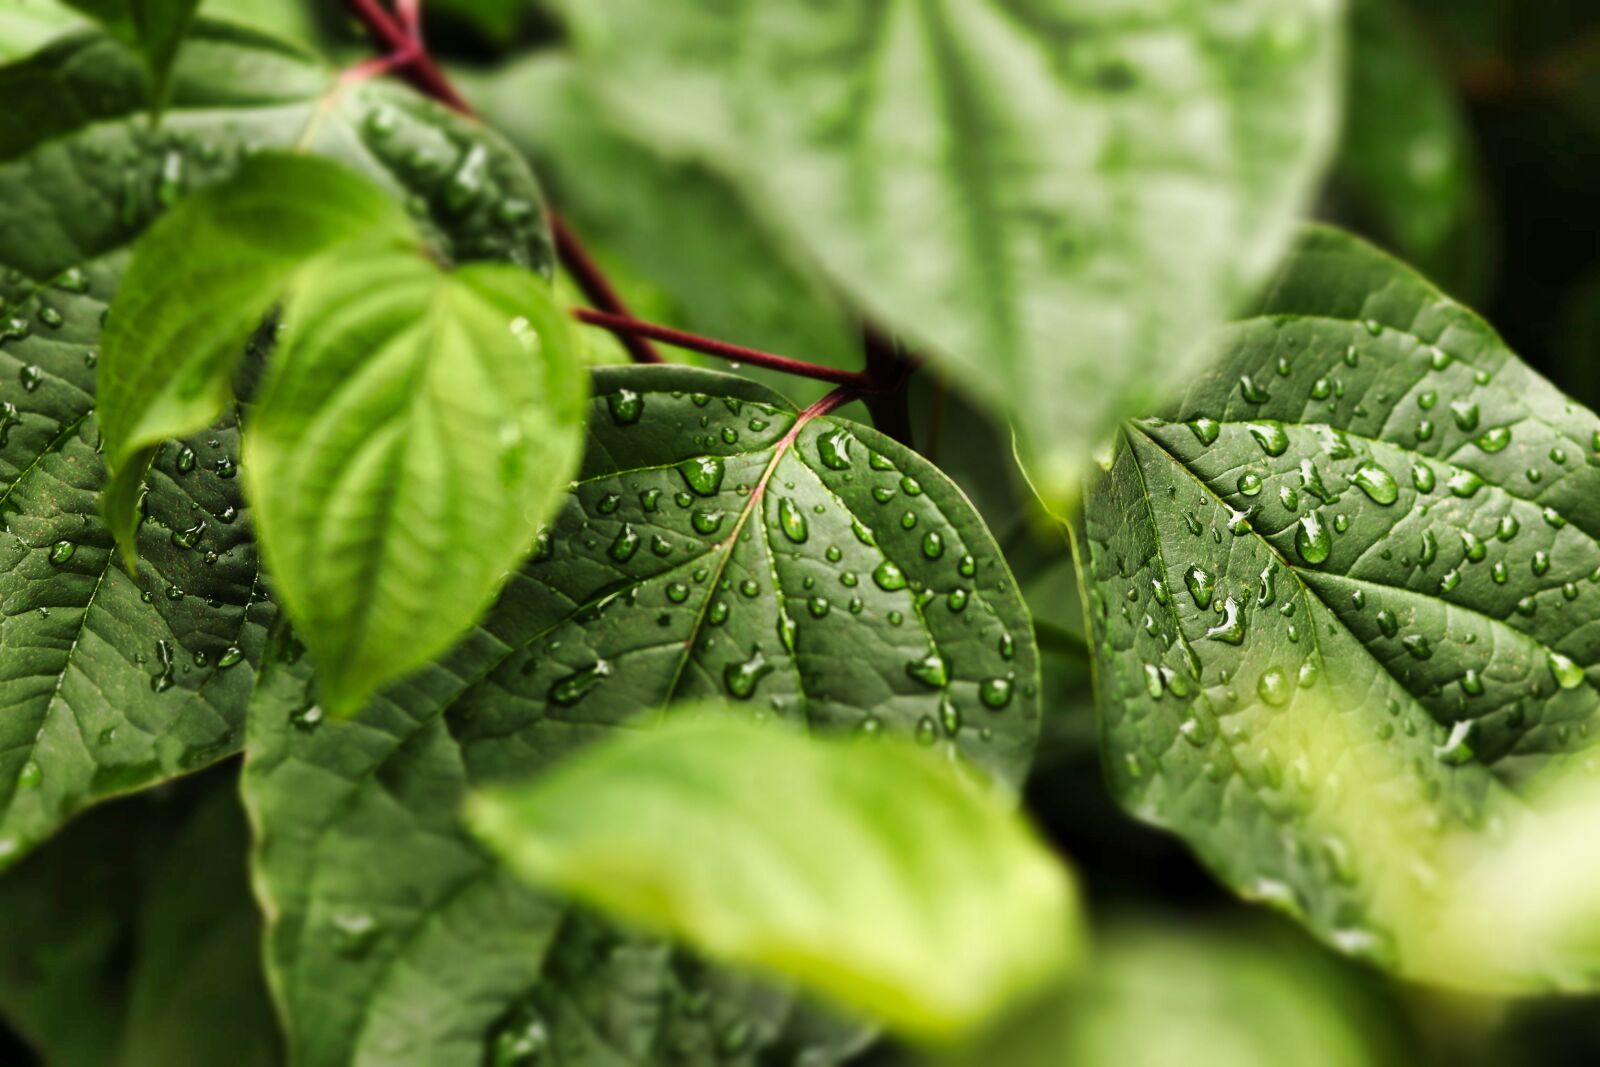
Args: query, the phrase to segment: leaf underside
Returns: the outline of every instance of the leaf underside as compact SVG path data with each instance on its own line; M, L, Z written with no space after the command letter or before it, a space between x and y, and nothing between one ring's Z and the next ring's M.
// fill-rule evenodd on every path
M1582 773L1600 700L1592 669L1600 660L1600 630L1587 623L1600 592L1600 422L1520 362L1481 320L1381 253L1335 230L1310 230L1254 315L1227 328L1215 347L1215 363L1162 418L1129 423L1087 499L1078 545L1097 651L1102 738L1113 788L1136 814L1178 831L1229 886L1292 912L1336 946L1439 982L1509 988L1575 980L1569 972L1528 973L1515 953L1474 973L1448 965L1446 909L1431 902L1450 889L1456 861L1491 840L1522 802L1564 774Z

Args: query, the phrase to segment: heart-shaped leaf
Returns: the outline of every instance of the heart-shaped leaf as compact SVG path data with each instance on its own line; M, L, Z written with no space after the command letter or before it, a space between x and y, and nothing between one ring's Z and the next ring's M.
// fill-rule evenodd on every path
M504 574L526 557L579 459L586 384L565 317L544 280L521 268L477 263L449 273L412 251L366 246L326 254L302 269L284 312L288 338L273 359L246 437L245 469L258 530L280 597L318 661L322 700L333 714L351 713L376 688L442 654L491 604Z
M1590 624L1600 589L1600 422L1520 362L1483 321L1380 252L1335 230L1310 231L1256 313L1222 332L1211 368L1164 417L1128 424L1086 502L1079 547L1098 656L1103 738L1113 787L1136 814L1179 831L1228 885L1291 911L1332 943L1428 980L1498 989L1592 985L1596 959L1582 943L1496 936L1513 928L1494 912L1483 873L1539 821L1544 795L1592 771L1592 735L1600 704L1591 669L1600 661L1600 629Z
M959 750L1015 787L1026 769L1038 723L1037 661L1027 615L1003 560L967 501L931 464L863 425L801 414L769 390L731 375L668 366L597 370L581 477L533 557L508 581L499 603L448 656L382 691L350 721L325 717L306 658L287 637L252 706L245 794L258 830L257 881L271 916L268 957L292 1032L291 1049L304 1064L480 1062L482 1037L545 1027L559 1049L578 1020L606 1029L597 1004L637 980L650 1024L617 1041L646 1063L679 1040L708 1051L726 1040L735 1062L748 1063L799 1041L777 1000L639 942L557 936L565 910L526 887L475 845L456 815L469 789L529 776L648 710L695 696L729 698L754 715L789 717L819 730L885 732ZM595 988L577 1003L557 991L559 974L583 973ZM851 1046L853 1031L822 1028L820 1063ZM719 991L709 1012L684 988ZM657 962L626 966L608 952Z

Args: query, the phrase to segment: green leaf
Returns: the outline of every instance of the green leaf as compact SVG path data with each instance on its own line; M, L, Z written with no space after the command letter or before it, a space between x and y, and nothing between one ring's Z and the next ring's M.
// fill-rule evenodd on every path
M236 767L202 776L172 794L125 800L83 819L0 880L0 904L9 918L0 941L0 1010L48 1062L90 1067L227 1062L264 1067L282 1062L281 1043L257 957L262 925L244 876L248 831L235 793Z
M638 315L705 335L836 367L856 368L862 360L859 325L815 268L772 239L726 181L704 167L668 158L611 126L576 74L570 56L547 51L462 83L487 119L535 162L554 200L635 305L630 276L641 276L661 292L660 307L633 307ZM751 376L805 404L819 398L826 385L751 368Z
M1310 230L1255 315L1229 327L1214 344L1214 364L1163 417L1128 424L1086 503L1079 546L1097 653L1103 735L1112 787L1139 816L1178 831L1227 885L1290 911L1332 944L1432 982L1498 989L1593 985L1594 953L1578 945L1498 936L1509 927L1483 906L1483 871L1542 819L1543 797L1586 770L1600 698L1590 672L1600 660L1600 631L1590 624L1600 600L1600 422L1520 362L1486 324L1400 264L1336 230Z
M1351 202L1355 217L1368 225L1401 256L1463 299L1482 296L1491 267L1492 239L1474 145L1453 90L1399 0L1356 0L1353 4L1349 96L1344 135L1336 169L1341 191Z
M201 0L63 0L70 6L99 23L109 31L137 48L147 67L152 85L151 103L157 112L164 106L170 81L170 71L178 49L193 19Z
M1133 7L1050 0L1022 5L997 2L783 5L737 0L689 11L644 0L597 3L560 3L600 99L629 129L674 157L700 161L728 179L763 220L880 318L942 359L964 385L1015 417L1025 457L1050 498L1068 496L1091 447L1123 412L1183 376L1195 337L1235 310L1282 253L1335 137L1341 62L1338 3L1331 0L1254 0L1224 5L1162 0Z
M768 1062L838 1063L864 1041L861 1030L816 1016L787 993L704 965L657 939L615 931L526 886L475 843L458 819L470 786L535 769L606 729L560 725L537 746L508 738L467 748L462 730L497 699L493 668L538 633L522 608L529 581L518 577L499 608L448 657L384 691L352 720L324 719L308 660L285 626L278 636L252 706L244 795L258 833L254 881L268 916L267 962L294 1061L312 1067L376 1064L465 1067L543 1053L576 1067L610 1067L714 1061L749 1067ZM542 723L536 712L523 718L529 729Z
M137 244L134 257L120 282L104 328L98 385L99 418L111 480L105 492L104 511L131 570L136 566L134 538L143 478L156 448L162 441L201 429L231 403L231 381L249 338L299 267L310 257L353 241L397 245L417 237L401 206L377 184L335 161L309 156L268 154L247 158L229 180L193 194L156 222Z
M410 251L362 248L324 256L303 269L284 311L289 339L273 361L246 439L245 470L259 533L281 599L318 661L322 699L329 712L346 716L381 686L437 657L484 613L505 575L530 552L539 529L555 508L580 455L586 384L564 313L554 304L548 283L524 269L476 264L450 274Z
M150 473L136 579L115 563L114 543L96 504L106 482L94 405L102 317L130 260L128 245L177 197L224 180L236 171L245 147L307 147L358 168L402 198L413 197L429 244L454 260L499 259L548 270L549 244L538 209L538 191L521 160L490 134L399 87L370 83L336 93L336 73L269 37L202 23L176 63L173 101L161 128L149 126L137 57L104 35L78 35L0 73L0 324L0 514L0 810L0 861L11 861L89 803L191 771L237 750L259 648L273 613L258 580L258 561L239 477L237 415L227 411L212 428L160 449Z
M1007 804L906 742L814 741L794 732L740 722L716 705L675 711L682 725L627 735L595 747L539 779L480 792L468 801L468 822L515 872L645 928L669 933L717 958L783 975L864 1015L922 1039L945 1039L991 1020L1015 998L1065 971L1078 952L1076 897L1066 871Z
M50 40L82 26L82 20L63 4L53 0L0 0L0 63L8 62L32 52Z
M1226 923L1199 929L1148 920L1117 923L1097 941L1093 963L1079 983L1062 988L996 1028L961 1054L939 1061L944 1067L1161 1067L1180 1062L1205 1067L1270 1067L1291 1063L1308 1067L1379 1067L1404 1063L1394 1021L1377 1008L1361 975L1274 928Z
M533 558L508 580L499 604L444 658L383 691L350 721L325 717L307 663L289 640L252 706L245 794L258 830L257 886L271 918L269 959L296 1057L307 1065L373 1062L480 1063L479 1036L519 1018L512 1006L534 1002L553 1028L603 1015L600 993L568 1005L551 975L596 964L592 955L544 955L565 912L494 864L466 833L456 814L468 788L528 777L650 707L749 687L749 710L805 722L817 730L883 732L953 747L1018 786L1038 728L1037 660L1025 611L994 543L956 489L925 461L866 427L819 417L797 428L794 408L758 385L729 375L676 367L598 369L580 480ZM788 999L747 990L735 1005L695 1013L696 967L673 956L644 973L619 965L606 990L631 977L660 1026L628 1041L641 1062L668 1055L674 1041L714 1049L725 1037L746 1064L784 1042ZM783 529L784 497L805 505L806 540L794 543ZM716 489L695 462L693 490L677 465L714 455L724 470ZM871 576L887 559L900 569L906 586L886 591ZM877 547L862 543L849 520L858 512L875 523ZM830 456L847 456L849 469L826 467L817 446L832 431ZM777 459L754 516L754 485ZM948 686L933 688L938 673L928 654L940 653ZM937 560L922 550L928 532L939 533ZM919 608L911 582L937 595Z

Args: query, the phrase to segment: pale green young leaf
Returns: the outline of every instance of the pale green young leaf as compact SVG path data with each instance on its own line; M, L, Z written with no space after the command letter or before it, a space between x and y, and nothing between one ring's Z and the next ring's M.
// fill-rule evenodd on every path
M1065 869L1004 800L949 765L903 742L823 741L786 729L740 722L728 708L678 709L681 723L624 735L590 750L537 779L478 792L467 804L468 824L524 878L575 897L625 921L673 935L717 958L784 976L844 1006L920 1039L945 1039L982 1024L1075 961L1079 949L1075 893Z
M1600 422L1519 361L1483 321L1384 254L1336 230L1310 230L1254 315L1227 328L1213 345L1213 364L1162 417L1129 423L1088 496L1077 546L1089 598L1108 774L1115 791L1137 815L1178 831L1229 886L1291 912L1332 944L1428 981L1490 989L1594 988L1594 940L1514 937L1484 878L1543 823L1558 822L1593 761L1600 634L1591 624L1600 586Z
M149 461L160 442L205 427L230 401L232 375L244 353L244 343L284 289L294 271L315 254L352 241L398 244L419 239L400 205L376 183L339 163L314 156L273 153L250 157L229 180L184 198L140 239L110 309L103 337L98 380L98 413L111 480L106 492L105 513L131 568L135 565L133 534L138 521L138 498Z
M275 609L266 597L241 478L238 415L231 407L207 428L161 447L148 476L137 575L121 567L98 505L106 480L95 401L104 316L131 258L130 244L178 198L226 180L253 151L299 145L357 168L412 207L429 246L454 261L494 258L548 271L552 258L535 182L515 153L492 134L397 85L375 82L340 87L335 72L271 37L201 21L177 61L171 106L162 127L151 128L139 59L102 33L75 34L0 70L0 327L0 462L0 602L0 865L12 863L85 806L194 771L239 749L260 646ZM262 335L240 381L252 377L268 339ZM463 170L479 184L455 181Z
M0 64L19 58L32 52L50 40L82 26L82 20L74 11L58 0L0 0Z
M280 597L317 660L323 702L333 714L349 715L377 688L437 657L489 607L504 577L533 548L535 535L556 507L580 455L586 385L568 324L543 278L516 267L475 264L450 273L411 251L355 248L322 256L302 269L283 311L288 337L271 365L247 433L244 468L261 543Z
M599 99L641 139L723 174L762 220L878 317L944 362L963 385L1014 417L1027 461L1050 498L1067 497L1093 446L1121 416L1184 377L1198 337L1235 310L1285 250L1337 134L1342 5L1335 0L1244 0L1228 4L1165 0L1132 5L1046 0L1024 4L985 0L799 5L747 0L684 7L642 0L560 3Z

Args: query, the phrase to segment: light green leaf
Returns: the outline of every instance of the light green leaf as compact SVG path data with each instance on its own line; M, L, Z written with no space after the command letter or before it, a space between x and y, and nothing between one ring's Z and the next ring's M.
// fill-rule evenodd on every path
M374 182L332 160L303 155L267 154L248 158L229 180L193 194L156 222L139 241L108 314L98 376L98 413L110 476L103 507L131 570L136 564L134 537L143 478L156 448L162 441L201 429L231 402L231 380L250 336L297 269L310 257L352 241L396 245L418 238L400 205Z
M1492 240L1474 146L1452 87L1437 68L1437 61L1398 0L1353 0L1348 103L1344 134L1336 168L1340 191L1349 199L1356 218L1367 224L1401 256L1462 299L1475 299L1483 294L1491 267Z
M1227 885L1292 912L1333 945L1429 981L1495 990L1591 986L1600 969L1590 941L1513 937L1485 876L1565 806L1554 802L1588 774L1600 697L1590 672L1600 660L1600 631L1590 624L1600 595L1600 422L1520 362L1484 322L1372 247L1330 229L1309 231L1256 314L1226 329L1214 345L1214 364L1164 416L1127 425L1087 500L1079 545L1097 653L1103 735L1112 787L1134 813L1180 833Z
M998 1026L960 1054L937 1062L946 1067L1167 1067L1178 1062L1200 1067L1381 1067L1403 1063L1393 1021L1378 1011L1361 975L1275 929L1229 923L1201 929L1147 920L1117 923L1097 941L1095 955L1080 982L1063 988Z
M160 129L149 126L138 58L104 35L78 35L0 73L0 337L0 604L0 863L10 862L89 803L189 772L237 750L259 649L274 610L264 597L240 478L237 414L228 410L211 428L160 449L150 472L136 578L115 563L115 544L96 506L106 481L94 398L102 319L129 261L129 244L177 197L234 174L247 146L286 148L299 143L357 168L401 198L413 198L428 244L453 260L498 259L549 269L549 244L538 209L538 190L522 162L495 137L398 87L370 83L334 94L335 73L269 37L201 23L176 63L173 102ZM465 170L482 178L475 194L464 197L452 176Z
M1066 870L1007 805L907 743L819 742L786 730L738 722L727 708L680 709L684 724L618 738L583 754L539 779L480 792L468 801L468 822L516 873L648 929L664 931L721 959L782 975L870 1018L923 1039L945 1039L982 1024L1073 962L1078 950L1076 897Z
M48 1063L88 1067L136 1067L228 1061L246 1067L271 1067L282 1062L281 1042L257 956L262 924L244 875L249 833L235 792L236 766L197 777L171 793L128 799L105 807L80 821L0 880L0 904L9 918L0 937L0 1010Z
M525 714L519 725L551 730L533 742L508 737L469 745L468 730L498 699L491 672L539 633L524 609L533 583L519 575L497 608L450 656L384 691L352 720L323 718L308 658L284 628L252 705L244 793L257 833L254 881L268 916L267 962L294 1062L311 1067L471 1067L538 1054L575 1067L647 1067L706 1062L752 1067L769 1062L836 1065L865 1042L862 1030L818 1016L785 991L710 967L656 938L615 931L524 885L471 839L457 815L470 787L535 770L608 730Z
M50 40L82 26L82 19L64 4L54 0L0 0L0 64L29 54Z
M257 887L271 917L268 955L295 1054L303 1064L481 1063L480 1036L522 1017L509 1009L528 1004L565 1035L578 1016L605 1030L603 1004L632 979L647 1022L610 1042L646 1064L669 1058L678 1039L708 1056L726 1040L732 1063L750 1064L800 1040L785 1024L790 998L746 988L698 1013L690 989L723 988L723 980L664 950L601 942L658 962L608 971L587 948L546 950L565 911L523 886L472 842L456 815L467 789L528 777L646 710L682 699L725 697L729 681L749 695L748 708L825 731L872 730L960 752L1019 786L1038 727L1037 660L1025 611L994 543L958 492L930 464L866 427L820 417L798 427L795 408L758 385L732 376L680 367L598 369L580 480L533 558L508 580L499 603L446 657L383 691L350 721L324 717L306 657L276 665L252 706L245 794L258 830ZM783 529L784 497L806 506L806 540L795 543ZM696 463L692 490L677 465L704 457L721 458L723 475L715 489ZM557 976L572 968L592 975L594 994L563 996ZM848 461L845 471L823 464L818 439L830 432ZM888 560L907 584L884 590L871 575ZM873 519L877 546L862 543L849 518ZM940 654L948 685L938 689L930 651ZM923 552L926 533L939 533L937 560ZM758 502L753 487L773 468ZM851 1043L830 1032L827 1049Z
M667 158L612 126L576 75L570 56L547 51L463 83L485 117L535 162L559 207L636 306L630 276L643 277L660 293L655 306L633 307L635 314L705 335L836 367L858 368L862 361L859 323L813 267L769 236L726 181L702 166ZM751 376L805 404L819 398L826 385L749 367Z
M331 713L347 716L378 688L442 654L489 607L505 574L527 556L580 458L586 384L566 320L542 278L513 266L472 265L450 274L410 251L363 248L325 255L302 270L284 310L289 340L273 360L246 438L245 471L260 537L281 598L318 662L322 700Z
M700 161L728 179L763 220L880 318L941 358L964 385L1014 417L1036 479L1053 500L1068 497L1093 445L1120 415L1182 378L1197 336L1232 312L1278 260L1336 136L1341 54L1337 0L1154 1L1135 5L1046 0L1021 5L990 0L791 5L738 0L692 8L635 0L599 4L566 0L561 5L596 92L621 122L671 156Z

